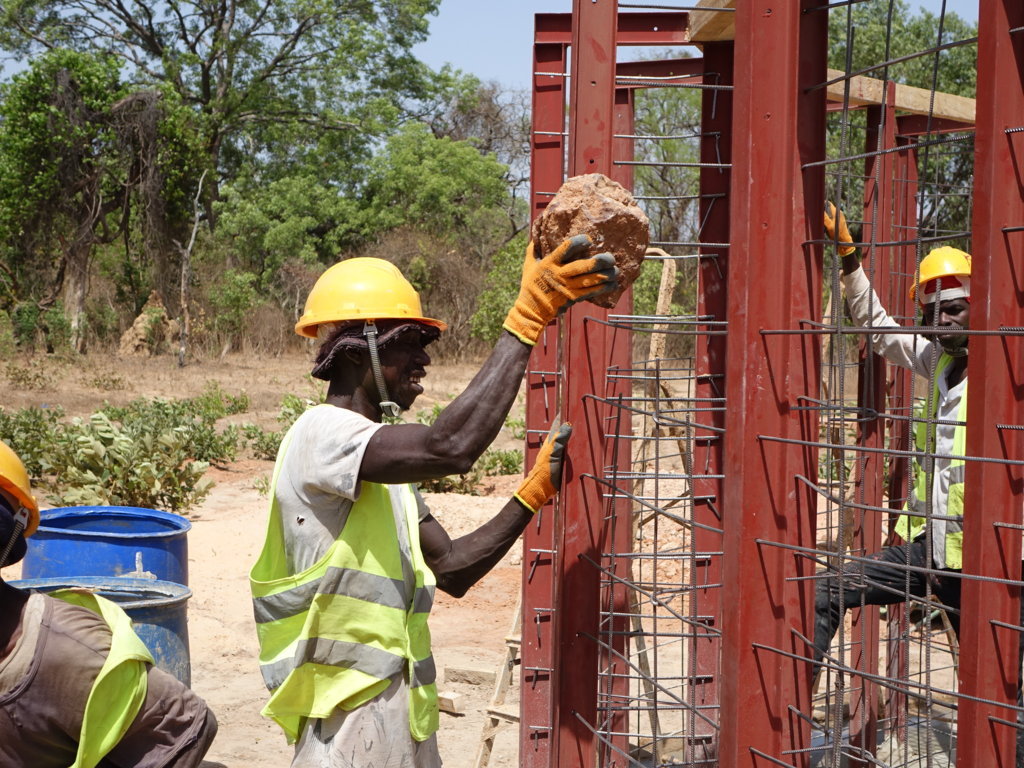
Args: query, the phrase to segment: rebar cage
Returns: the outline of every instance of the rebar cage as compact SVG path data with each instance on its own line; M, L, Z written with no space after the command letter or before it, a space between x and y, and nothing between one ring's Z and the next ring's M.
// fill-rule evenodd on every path
M572 14L538 14L534 48L532 207L539 214L567 176L600 171L632 189L651 219L651 247L639 284L612 310L577 304L538 343L527 379L527 461L557 419L575 424L563 492L526 533L523 563L520 764L526 766L662 766L1014 765L1020 637L1022 406L1020 333L1024 326L1024 172L1024 5L1017 0L980 0L977 30L938 6L926 25L902 26L907 8L895 0L771 3L764 0L703 0L693 7L575 0ZM922 323L908 294L926 252L946 244L972 253L968 374L976 381L962 456L913 437L956 424L929 411L937 368L918 376L886 361L876 330L850 320L836 247L822 231L826 198L845 212L876 302L903 328L886 333L929 342L940 330ZM818 584L861 581L874 553L900 541L893 524L911 488L914 462L928 472L951 459L963 464L963 569L897 562L891 605L841 604L844 618L820 663L812 657ZM618 60L626 45L646 48L640 61ZM931 587L954 583L959 607ZM925 518L945 518L928 503Z

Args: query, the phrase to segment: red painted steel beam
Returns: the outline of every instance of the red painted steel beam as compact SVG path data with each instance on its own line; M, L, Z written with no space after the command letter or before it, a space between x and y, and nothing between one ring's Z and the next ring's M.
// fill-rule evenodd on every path
M1004 230L1024 225L1024 196L1021 185L1024 168L1024 33L1011 34L1010 29L1024 27L1024 5L1018 0L986 0L980 4L975 152L971 329L990 330L1024 325L1024 233ZM961 694L958 719L957 764L963 768L1009 768L1014 765L1015 729L996 720L1014 721L1019 632L997 624L1019 625L1020 586L968 579L963 584L960 670ZM971 339L968 372L975 384L968 402L967 455L999 460L1024 461L1023 433L1003 426L1024 424L1024 358L1019 336L978 336ZM967 460L964 491L964 573L996 579L1019 580L1021 573L1021 531L1000 524L1020 525L1024 491L1023 467Z
M724 523L723 659L719 751L721 768L777 765L780 760L806 766L808 744L808 727L798 713L810 711L811 665L787 655L809 656L807 646L794 633L811 638L813 621L813 565L785 546L815 547L816 497L797 476L815 477L818 451L765 438L818 441L818 420L815 410L797 410L802 395L819 396L821 345L816 334L767 334L771 329L800 330L803 321L821 318L822 248L808 242L822 239L823 166L802 167L825 158L825 92L811 87L826 80L827 16L816 0L785 3L749 0L736 11L733 166L727 366L726 383L727 401L723 513Z
M893 217L899 241L906 241L906 245L899 246L891 264L888 292L881 292L883 302L893 316L913 316L908 295L910 276L916 269L916 248L912 235L918 231L918 158L914 140L897 136L897 144L907 149L895 154L894 167L895 195ZM890 366L891 377L888 386L889 412L906 417L888 425L888 448L894 452L903 452L911 449L910 418L913 404L913 374L904 368ZM893 611L888 614L886 677L905 681L909 675L901 639L907 634L907 614L903 611ZM887 485L888 507L893 510L902 510L907 497L909 462L906 456L893 455L889 460L889 477ZM900 740L905 742L907 721L906 696L897 689L888 689L884 694L888 729L896 731ZM892 531L898 516L892 513L889 520L889 541L897 538Z
M617 77L642 77L656 78L687 77L686 83L701 84L700 76L703 71L703 65L702 58L668 59L628 62L618 62L617 67ZM618 87L639 87L624 83L620 83Z
M861 241L869 243L890 242L899 239L894 221L895 173L896 158L894 153L877 154L896 147L896 118L894 88L888 87L885 106L872 106L867 111L865 187ZM864 413L874 411L879 415L859 423L858 444L870 450L856 456L854 470L854 502L879 509L883 504L885 461L880 451L884 446L887 376L886 360L880 355L869 351L869 337L862 337L858 370L858 405ZM867 675L851 682L849 736L851 745L873 754L877 743L878 713L877 709L878 685L870 679L878 673L879 639L879 610L874 606L854 610L849 639L854 643L849 665ZM852 512L858 521L853 533L852 547L860 557L881 549L883 524L873 512ZM866 247L864 267L873 275L889 275L892 261L888 249ZM852 766L867 766L867 760L851 759Z
M948 119L931 117L926 115L904 115L897 118L897 134L906 137L919 136L927 134L957 133L974 131L974 123L963 123Z
M613 575L613 582L601 590L602 624L611 634L602 632L607 646L600 651L599 668L601 672L598 719L609 733L608 743L600 745L598 765L609 768L624 764L623 756L630 751L628 735L630 684L634 671L627 663L628 651L626 639L630 630L631 590L627 585L632 579L630 554L633 546L631 504L625 496L602 505L610 513L606 519L607 527L602 536L602 551L612 553L612 560L603 564ZM631 138L635 131L633 90L617 89L614 98L613 127L613 166L609 176L628 190L633 188L635 166L618 163L634 160L635 141ZM603 473L609 480L617 471L620 476L631 471L631 411L604 406L606 417L601 425L604 452ZM631 338L627 331L601 325L610 356L605 368L621 371L625 375L631 368ZM607 379L603 396L629 398L631 394L629 383L622 379ZM630 314L632 305L632 289L628 289L611 313ZM597 490L607 493L610 489L603 485Z
M689 45L688 30L688 12L661 12L659 13L638 13L618 14L615 30L617 45L645 46ZM573 33L573 14L536 14L536 34L535 38L536 42L571 44Z
M697 408L710 410L694 413L694 421L712 429L695 428L693 440L693 480L694 508L693 551L709 553L722 553L723 543L721 531L723 524L721 513L723 494L723 434L725 426L725 387L727 335L723 334L697 334L696 342L694 394ZM730 163L732 156L732 93L726 90L706 90L702 93L700 161L708 165L700 169L700 240L710 243L728 243L730 239L730 201L731 173L720 165ZM718 718L720 676L723 557L715 554L694 563L691 576L692 595L690 616L702 618L685 630L694 633L690 646L696 679L692 683L693 698L686 702L700 708L714 723ZM697 315L722 323L727 317L729 254L728 247L699 247ZM729 86L733 83L733 42L711 42L704 45L703 78L718 85ZM699 717L694 717L692 731L699 742L713 742L718 737L714 726ZM722 330L718 324L710 330ZM694 744L694 755L700 753Z
M557 639L555 727L552 765L564 768L594 765L596 753L598 643L602 576L598 566L609 543L606 538L610 508L604 497L609 490L593 478L607 476L607 446L605 433L620 425L608 418L615 412L599 398L615 396L617 390L609 385L608 369L617 347L629 353L629 333L603 324L610 312L586 302L572 306L563 321L564 344L561 365L565 392L563 417L574 425L573 438L569 445L566 479L562 499L556 626ZM617 1L613 0L573 0L569 129L569 176L591 173L613 174L613 145Z
M523 544L522 611L520 686L520 765L524 768L546 768L551 765L553 706L553 669L556 658L553 625L555 598L555 505L548 504L526 531ZM533 50L532 139L531 168L531 218L535 218L547 205L562 182L567 148L565 139L567 46L560 44L536 43ZM546 329L532 354L526 380L526 466L531 466L546 432L558 417L561 401L559 363L559 326L553 325Z

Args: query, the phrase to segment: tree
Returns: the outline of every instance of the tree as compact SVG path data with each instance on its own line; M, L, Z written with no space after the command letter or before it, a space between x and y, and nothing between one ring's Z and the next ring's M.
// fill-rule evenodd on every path
M13 300L39 300L42 306L51 306L61 297L71 320L72 346L80 351L84 345L83 318L94 246L138 233L146 245L141 249L157 266L157 276L165 276L178 208L187 204L187 180L192 149L186 120L168 97L156 90L128 91L119 79L119 62L111 56L96 56L59 48L34 60L31 69L18 75L3 89L0 119L0 239L5 249L4 265L20 284L11 291Z
M411 55L412 46L426 38L428 14L435 13L440 0L227 0L215 3L204 0L170 0L158 4L128 0L5 0L0 6L0 47L23 56L61 46L84 51L108 51L122 60L124 78L139 85L165 84L201 119L200 129L209 166L220 174L209 183L209 204L218 198L219 183L246 167L301 163L326 140L356 163L364 160L375 139L386 133L406 111L407 102L429 95L435 87L430 71Z
M878 14L877 8L854 4L831 11L829 21L829 67L934 91L973 97L976 89L976 45L954 45L977 36L977 29L954 13L937 16L924 9L917 15L911 14L906 0L892 0L888 14ZM932 232L967 232L970 228L970 196L954 192L969 190L973 171L973 134L966 132L959 139L928 146L928 136L917 156L922 189L919 199L919 229ZM852 112L846 115L836 112L830 124L829 153L831 157L857 156L864 150L856 143L866 127L863 112ZM856 210L863 198L862 176L863 160L857 159L854 166L838 174L831 182L830 198L845 203L846 210Z
M0 110L0 229L6 249L5 263L12 274L50 292L40 303L48 307L62 297L71 317L74 347L82 348L81 324L93 245L114 238L107 218L123 204L117 184L112 182L109 153L117 142L105 116L121 92L116 63L109 58L99 58L60 50L35 62L31 70L18 76L5 90Z

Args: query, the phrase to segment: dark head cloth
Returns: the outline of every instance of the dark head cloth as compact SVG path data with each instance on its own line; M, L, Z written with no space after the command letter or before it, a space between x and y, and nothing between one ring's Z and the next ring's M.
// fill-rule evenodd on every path
M344 324L328 336L319 348L311 375L316 378L327 381L331 380L333 367L339 352L344 349L369 350L369 345L364 333L365 322L360 321ZM413 321L399 320L380 320L375 323L378 329L377 342L378 348L383 348L406 331L412 329L418 330L424 336L423 345L429 344L439 338L441 332L438 328Z

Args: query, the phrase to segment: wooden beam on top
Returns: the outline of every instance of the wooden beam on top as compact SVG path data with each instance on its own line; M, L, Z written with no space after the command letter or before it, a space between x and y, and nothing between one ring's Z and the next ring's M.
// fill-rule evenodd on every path
M946 119L965 124L973 124L975 120L975 99L950 94L896 83L895 88L895 108L899 111L920 115L930 115L935 118ZM863 76L855 76L850 79L849 102L850 106L880 105L884 103L883 92L884 81ZM845 95L845 83L841 80L830 84L826 89L830 101L843 102ZM830 68L826 74L829 81L844 77L844 73Z
M691 10L689 14L689 39L691 43L726 41L734 40L735 34L735 10L722 10L726 9L735 9L735 0L700 0L696 3L697 8L709 8L709 10Z

